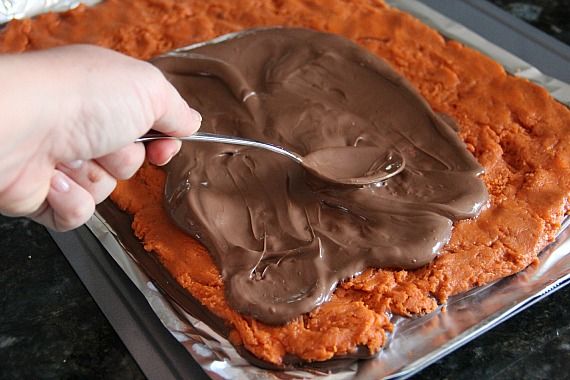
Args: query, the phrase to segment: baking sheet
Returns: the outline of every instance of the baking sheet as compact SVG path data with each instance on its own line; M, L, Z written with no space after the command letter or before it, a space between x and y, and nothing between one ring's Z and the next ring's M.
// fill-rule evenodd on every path
M558 240L541 253L541 263L515 275L451 298L444 307L428 315L412 319L395 317L396 328L387 346L376 359L359 362L342 371L332 374L301 370L280 372L263 370L251 365L241 357L227 340L220 336L206 324L194 318L162 295L124 252L111 229L101 217L97 216L88 223L89 228L104 245L142 293L167 328L212 378L231 378L254 377L260 379L295 379L326 376L331 379L366 378L380 378L401 379L409 376L532 304L556 289L570 282L570 229L565 228L570 224L567 220ZM502 63L507 70L514 75L529 79L545 87L552 95L565 104L570 104L570 86L560 81L545 76L532 66L504 50L490 43L466 29L413 0L404 0L390 3L407 12L415 15L450 38L464 42Z
M332 379L367 378L406 378L465 343L570 282L570 229L566 228L555 242L541 254L541 263L518 274L452 298L447 302L445 313L441 309L423 317L411 319L399 318L393 338L378 358L354 365L344 371L330 375L311 371L270 372L250 365L238 355L231 345L202 322L195 319L164 298L124 251L113 232L100 217L96 216L88 224L89 228L107 249L117 263L140 291L171 334L180 342L212 378L236 378L283 379L327 376ZM541 74L537 69L414 0L400 0L389 3L419 18L449 37L472 46L502 63L508 71L515 75L527 78L545 87L561 102L570 105L570 87L564 83ZM568 219L563 227L568 227Z
M387 346L377 358L360 362L335 374L329 374L316 371L267 371L251 365L240 356L229 342L204 323L188 314L174 303L168 301L156 288L151 281L125 252L117 237L101 216L97 215L86 224L144 296L167 329L188 351L192 356L213 379L249 378L264 379L300 379L325 376L329 379L373 378L404 379L541 299L551 292L570 283L570 218L567 218L556 241L542 252L540 264L529 268L518 274L450 298L443 312L442 307L430 314L417 318L395 317L396 327Z

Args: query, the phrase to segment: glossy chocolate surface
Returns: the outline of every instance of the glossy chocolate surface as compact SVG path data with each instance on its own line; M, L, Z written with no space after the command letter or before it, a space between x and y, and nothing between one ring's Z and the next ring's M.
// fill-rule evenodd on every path
M369 267L416 268L430 262L449 239L454 221L476 216L489 198L480 176L482 170L448 122L433 112L417 91L385 63L364 49L339 36L301 29L276 28L248 31L223 41L158 58L154 62L167 76L191 105L200 111L204 118L202 131L245 137L278 144L306 156L321 149L352 147L398 152L406 159L404 172L380 184L356 188L334 186L319 180L288 159L265 151L221 144L187 143L169 165L165 199L167 210L178 225L203 243L214 257L224 278L228 300L236 310L270 324L280 324L309 311L329 299L338 282Z

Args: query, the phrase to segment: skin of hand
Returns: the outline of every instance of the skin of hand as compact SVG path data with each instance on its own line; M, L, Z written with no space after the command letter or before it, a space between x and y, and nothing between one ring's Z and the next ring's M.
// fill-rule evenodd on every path
M2 88L0 95L0 133L0 213L11 216L26 216L55 230L66 231L80 226L93 214L95 205L105 199L113 190L117 180L131 177L147 158L152 164L165 165L180 148L180 141L160 140L145 145L132 142L151 128L169 135L178 136L192 135L199 127L202 119L199 113L190 108L159 70L150 64L107 49L85 45L74 45L34 52L0 56L0 81Z

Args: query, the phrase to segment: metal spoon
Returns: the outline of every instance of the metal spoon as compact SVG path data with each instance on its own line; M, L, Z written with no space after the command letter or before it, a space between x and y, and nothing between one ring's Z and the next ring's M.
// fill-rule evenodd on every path
M346 185L361 186L384 181L402 172L405 166L405 158L395 151L382 152L378 147L347 147L329 148L315 151L306 156L302 156L279 146L254 140L237 137L198 132L190 136L176 137L151 132L135 140L137 142L144 142L162 139L176 139L184 141L196 141L220 143L253 147L268 150L285 156L299 164L314 175L329 182Z

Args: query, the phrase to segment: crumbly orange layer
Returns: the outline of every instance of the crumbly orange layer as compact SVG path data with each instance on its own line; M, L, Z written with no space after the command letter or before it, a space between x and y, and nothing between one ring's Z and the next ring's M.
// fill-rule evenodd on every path
M92 8L83 7L61 14L47 14L31 20L13 21L0 34L0 52L13 52L45 48L70 43L90 43L108 47L145 60L172 49L241 29L265 25L301 26L344 35L385 59L416 86L436 111L449 114L457 120L462 138L486 170L484 178L491 195L491 205L478 219L457 223L449 243L431 264L414 271L371 269L339 286L330 302L284 326L268 326L232 311L227 305L219 272L205 249L173 225L160 205L165 174L159 169L147 165L131 180L121 183L113 195L114 202L134 216L133 229L150 253L156 255L182 286L214 313L226 320L231 329L230 339L263 360L280 365L286 352L312 362L354 351L359 344L378 352L384 342L385 332L391 329L386 312L408 316L431 311L449 296L515 273L536 261L538 252L553 238L569 208L570 180L570 111L550 97L545 90L524 80L507 75L501 66L481 54L454 41L449 41L411 16L373 0L272 0L213 0L209 1L193 0L108 0Z

